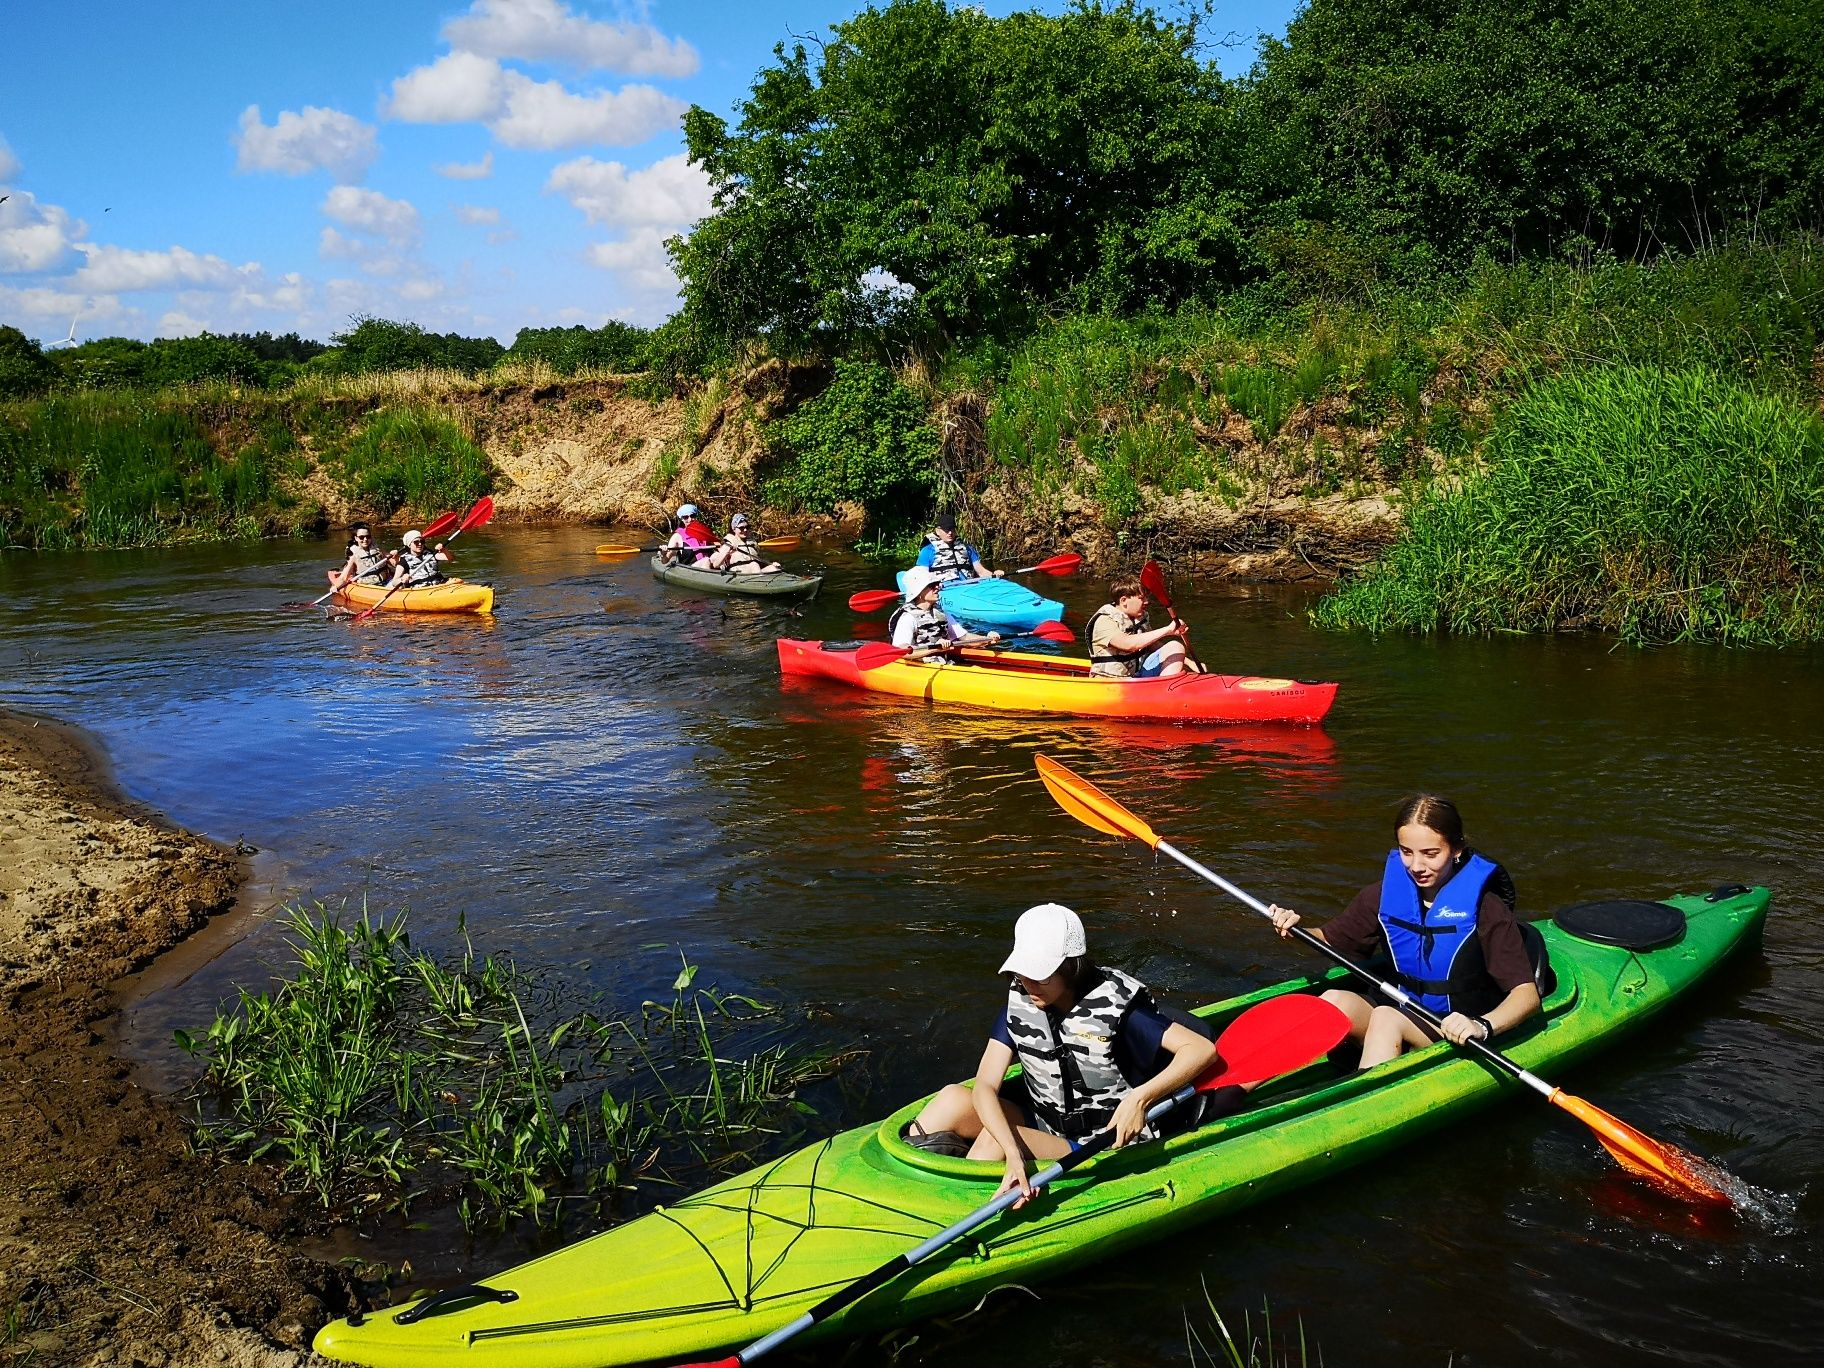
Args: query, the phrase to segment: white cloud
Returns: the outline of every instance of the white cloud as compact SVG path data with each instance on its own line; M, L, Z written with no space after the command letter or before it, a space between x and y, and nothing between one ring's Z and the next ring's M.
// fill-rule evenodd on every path
M639 294L675 296L678 282L663 244L670 234L658 228L647 227L636 230L623 240L593 244L588 251L588 259L594 264L617 274L625 285Z
M39 286L20 288L0 284L0 317L18 324L29 323L34 331L42 327L44 340L60 340L68 336L73 319L78 340L110 331L109 323L133 317L135 311L123 309L118 299L112 296L93 297L54 287Z
M177 310L170 310L161 316L158 326L158 336L163 337L195 337L209 328L207 322Z
M0 205L0 272L40 272L56 268L86 232L86 225L72 218L61 206L40 203L30 191L12 190Z
M406 244L416 241L422 224L417 209L407 201L391 198L375 190L342 185L331 188L321 207L324 215L346 227L383 238L395 244Z
M587 156L556 166L547 180L545 190L561 194L591 222L622 227L659 226L680 229L706 216L712 208L711 187L708 175L682 152L630 173L620 162L602 162Z
M447 21L442 34L454 49L496 58L542 61L649 76L682 77L693 75L698 69L698 54L686 41L668 38L650 25L596 21L577 16L556 0L475 0L467 16Z
M5 182L16 176L22 168L21 164L4 137L0 135L0 182Z
M589 144L637 145L680 120L688 104L647 85L629 85L617 91L576 94L557 81L536 81L518 71L504 69L494 60L458 50L395 81L383 109L388 117L411 123L482 122L505 146L542 151Z
M268 171L297 176L322 169L341 181L360 179L378 154L376 130L342 111L308 106L302 112L282 111L272 127L263 123L258 105L249 105L241 116L239 133L234 140L238 152L237 169L243 171Z
M467 205L460 205L455 208L455 215L460 222L470 225L498 225L502 219L499 208Z
M460 180L475 180L486 179L492 175L493 155L490 150L479 163L467 163L453 162L436 165L432 168L438 175L446 178Z
M507 98L504 112L490 123L491 132L505 145L521 149L548 150L589 144L638 145L667 127L676 126L689 105L650 86L634 85L588 95L573 94L557 81L536 82L516 72L506 72Z
M421 276L402 282L397 289L398 297L416 303L421 303L440 298L447 292L443 282L434 278Z
M507 74L494 59L456 50L395 80L389 97L381 106L385 116L412 123L486 122L496 117L505 107Z
M252 261L237 268L218 256L195 253L178 245L164 251L147 251L77 242L74 247L88 258L85 263L69 280L71 285L88 292L139 291L175 288L181 286L211 290L231 290L259 277L261 267Z

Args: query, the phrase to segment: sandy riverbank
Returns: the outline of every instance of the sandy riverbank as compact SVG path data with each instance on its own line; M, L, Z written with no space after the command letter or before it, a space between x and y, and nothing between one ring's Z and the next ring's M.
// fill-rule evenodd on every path
M79 731L41 717L0 713L0 1116L0 1364L147 1365L223 1364L241 1368L305 1365L309 1331L347 1304L339 1270L289 1252L312 1215L294 1210L260 1170L195 1156L181 1105L140 1088L112 1041L118 980L231 907L246 870L237 854L168 824L120 795L100 754Z

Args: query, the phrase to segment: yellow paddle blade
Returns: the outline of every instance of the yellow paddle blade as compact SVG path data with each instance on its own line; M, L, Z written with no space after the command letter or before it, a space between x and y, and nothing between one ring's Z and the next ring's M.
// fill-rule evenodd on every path
M642 548L617 544L598 544L595 549L595 553L599 556L629 556L640 554Z
M757 549L772 551L794 551L800 549L802 542L802 537L797 535L785 535L765 539L755 543Z
M1156 849L1161 839L1147 824L1095 786L1047 756L1040 754L1035 757L1039 775L1053 798L1065 812L1086 825L1110 835L1133 837Z
M1627 1171L1685 1200L1725 1206L1734 1205L1731 1197L1717 1181L1723 1177L1712 1165L1672 1145L1657 1141L1582 1099L1559 1090L1553 1091L1549 1100L1589 1126L1603 1146Z

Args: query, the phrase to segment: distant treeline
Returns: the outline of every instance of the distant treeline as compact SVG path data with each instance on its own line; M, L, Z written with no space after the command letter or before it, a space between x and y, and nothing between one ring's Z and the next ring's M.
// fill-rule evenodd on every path
M432 333L413 323L361 317L327 344L291 334L210 334L149 342L111 336L48 352L13 326L0 326L0 401L75 390L157 389L214 381L275 390L306 376L348 376L387 371L434 369L473 375L503 363L539 361L565 376L589 368L626 372L649 370L652 331L612 321L600 327L522 329L510 348L493 338Z

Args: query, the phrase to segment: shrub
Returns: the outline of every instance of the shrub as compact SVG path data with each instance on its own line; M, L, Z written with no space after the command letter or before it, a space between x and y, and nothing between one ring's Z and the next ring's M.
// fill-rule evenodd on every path
M0 400L27 398L44 393L56 385L59 373L55 363L45 355L37 342L26 337L19 329L9 326L0 326Z
M455 422L422 407L383 410L373 415L345 448L330 458L343 494L379 517L387 517L405 507L423 513L466 505L493 488L495 471L490 461Z
M786 454L765 483L766 502L788 508L831 513L839 503L852 501L863 505L871 522L912 521L923 515L936 484L939 442L925 403L903 386L889 369L872 362L837 360L832 384L773 431Z

